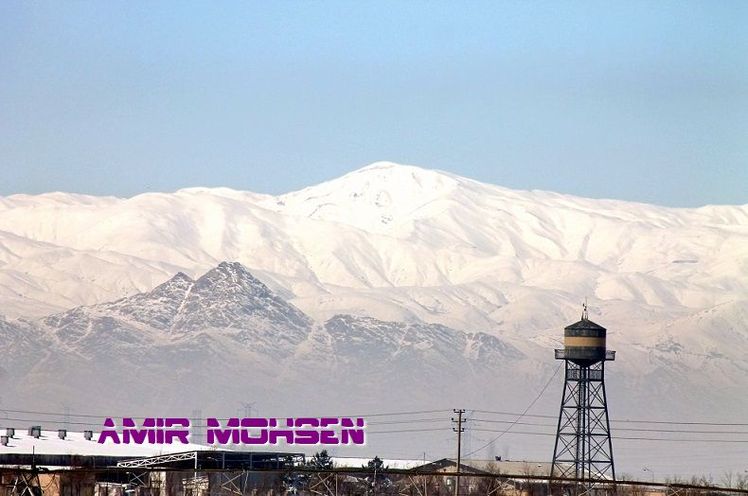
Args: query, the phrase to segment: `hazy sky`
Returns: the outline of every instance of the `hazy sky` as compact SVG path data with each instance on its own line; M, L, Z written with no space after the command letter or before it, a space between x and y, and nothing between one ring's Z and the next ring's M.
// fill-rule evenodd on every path
M693 206L711 203L748 203L748 1L478 2L359 1L331 2L32 2L0 1L0 194L67 191L128 196L146 191L170 191L189 186L222 186L271 193L288 191L329 179L377 160L389 160L445 170L511 188L551 190L585 196L627 199L676 206Z

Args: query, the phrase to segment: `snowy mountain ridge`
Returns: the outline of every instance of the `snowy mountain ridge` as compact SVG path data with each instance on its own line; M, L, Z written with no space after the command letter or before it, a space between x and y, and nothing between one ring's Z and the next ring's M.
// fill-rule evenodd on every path
M159 405L180 414L187 408L226 405L226 398L259 397L265 406L288 414L289 405L303 404L324 411L337 407L381 409L381 403L420 409L461 404L522 411L556 368L551 349L560 346L564 326L579 319L581 301L588 297L591 318L609 329L608 344L618 351L610 386L620 415L637 416L637 405L651 405L650 414L664 419L686 410L695 418L731 419L730 413L748 409L744 393L748 386L748 205L678 209L612 200L594 200L540 191L514 191L445 173L389 163L377 163L323 184L276 196L218 188L190 188L171 193L148 193L125 199L60 193L0 197L0 314L0 334L15 350L1 367L0 376L27 405L42 408L45 401L98 405L103 401L99 391L111 389L128 377L125 398L107 398L107 408L125 408L136 397L144 408ZM557 399L542 398L535 408L557 409Z
M380 162L320 185L276 197L230 190L193 188L171 194L149 193L127 199L103 198L58 193L38 196L16 195L2 199L0 212L0 299L9 317L43 315L82 304L88 305L148 290L180 270L195 276L225 260L238 260L277 291L293 296L296 305L322 319L343 311L367 307L374 317L397 320L413 314L424 320L440 321L439 314L457 319L442 323L459 327L496 323L490 311L515 289L494 287L508 285L575 294L574 308L584 296L664 307L705 308L748 295L748 269L745 264L748 206L674 209L616 201L589 200L551 193L513 191L438 172ZM470 309L476 315L462 316L454 304ZM368 301L365 306L351 302L352 296ZM485 308L475 303L487 298Z

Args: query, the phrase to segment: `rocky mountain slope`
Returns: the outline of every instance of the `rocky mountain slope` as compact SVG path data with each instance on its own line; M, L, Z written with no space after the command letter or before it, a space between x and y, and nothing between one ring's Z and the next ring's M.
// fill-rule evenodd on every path
M525 357L514 346L486 333L467 333L437 324L385 322L368 317L338 314L325 322L316 322L280 297L238 263L223 262L194 281L181 272L150 291L107 303L79 307L31 322L1 323L4 334L18 354L35 363L35 376L15 367L5 372L4 385L31 402L33 397L56 397L59 386L95 393L101 390L117 391L117 397L106 401L126 409L132 395L140 395L139 408L187 409L195 407L194 397L200 397L202 404L218 407L226 400L224 387L234 388L238 397L286 388L299 394L309 388L310 371L317 371L326 387L354 387L366 384L372 394L397 383L404 397L411 397L423 384L402 381L402 375L418 370L432 383L469 382ZM80 394L67 398L60 396L55 401L79 402ZM322 396L317 407L326 406L330 399ZM181 373L192 373L187 382ZM175 392L164 396L169 387ZM187 389L189 396L177 392Z
M580 303L587 297L593 319L609 329L609 345L620 353L610 368L611 405L617 417L728 419L748 409L748 327L748 205L676 209L618 201L586 199L540 191L514 191L441 172L379 162L326 183L276 197L220 188L193 188L171 193L149 193L126 199L57 193L0 197L0 333L11 351L0 368L6 397L29 407L57 410L65 404L81 411L140 408L182 413L194 408L231 415L242 401L256 400L266 410L290 414L333 413L470 406L505 411L523 411L557 369L551 350L560 344L563 326L579 319ZM558 394L545 393L533 408L548 414L557 409ZM534 443L516 438L528 450ZM559 376L549 391L560 390Z

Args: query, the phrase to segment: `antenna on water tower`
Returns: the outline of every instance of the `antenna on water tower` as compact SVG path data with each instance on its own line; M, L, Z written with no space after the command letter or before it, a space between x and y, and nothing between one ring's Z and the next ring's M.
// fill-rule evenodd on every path
M582 305L583 309L582 316L582 320L588 320L588 312L587 299L585 296L585 300L583 304Z

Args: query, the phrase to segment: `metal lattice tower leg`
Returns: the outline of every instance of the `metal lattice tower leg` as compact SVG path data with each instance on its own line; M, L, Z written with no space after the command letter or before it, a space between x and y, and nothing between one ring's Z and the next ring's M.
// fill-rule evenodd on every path
M38 472L34 470L30 472L20 472L15 478L12 489L9 493L19 496L43 496L43 492L39 480Z
M565 381L555 444L551 477L570 478L581 479L580 488L584 493L603 481L608 483L615 481L615 474L604 378L604 361L585 366L565 360Z

